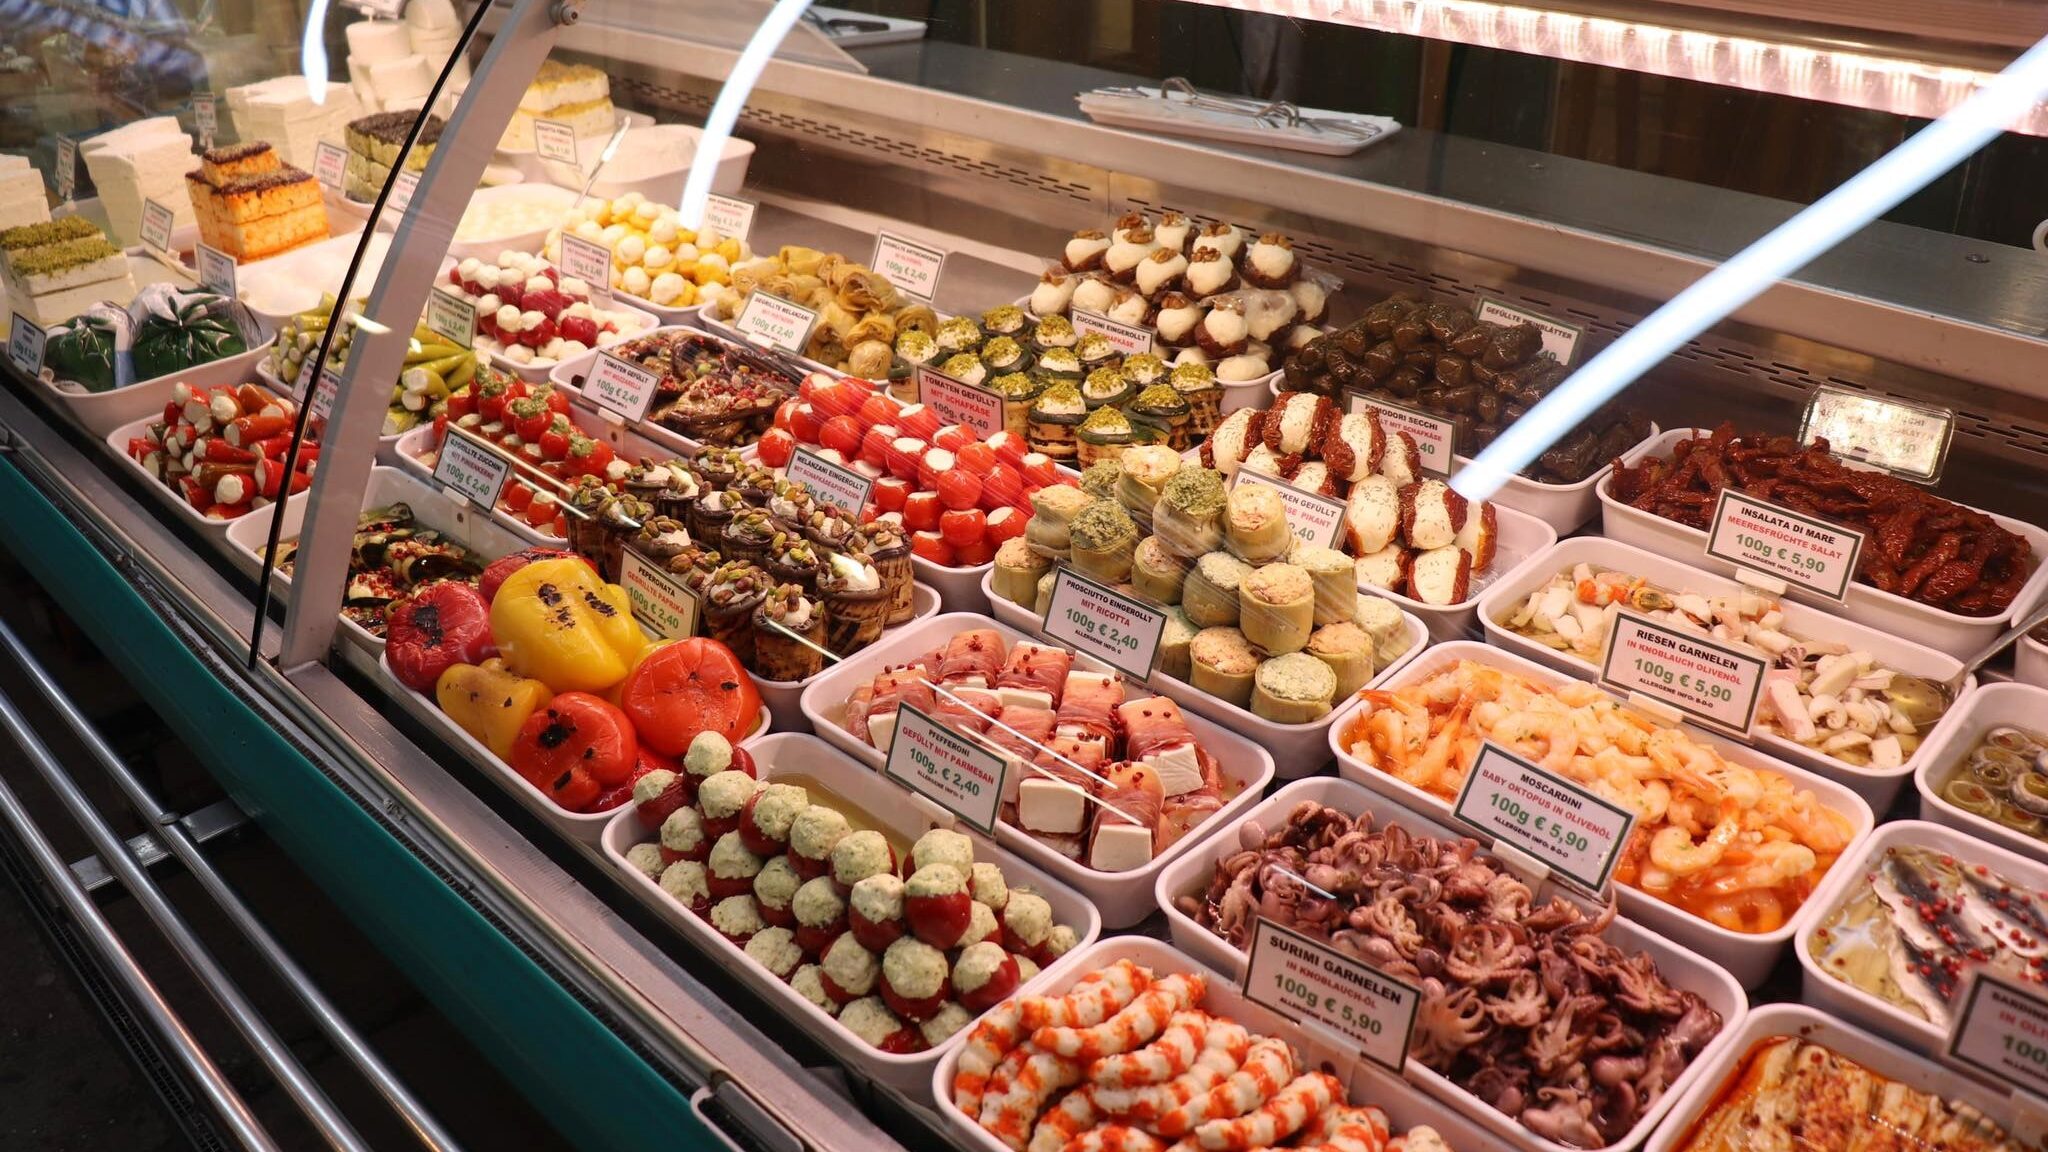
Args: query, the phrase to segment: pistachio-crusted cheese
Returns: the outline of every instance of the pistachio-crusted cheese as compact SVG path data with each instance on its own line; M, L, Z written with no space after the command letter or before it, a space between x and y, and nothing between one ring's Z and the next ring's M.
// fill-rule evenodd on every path
M1072 950L1078 943L1077 934L1070 925L1055 925L1048 934L1046 941L1046 949L1049 955L1056 958Z
M1205 554L1196 562L1196 572L1221 593L1237 593L1244 579L1253 571L1250 565L1226 552L1217 551Z
M972 1022L973 1016L958 1003L949 1001L935 1014L920 1024L920 1030L928 1047L936 1047Z
M747 943L745 950L749 957L780 979L788 979L802 961L802 950L795 942L791 930L780 927L769 927L755 934Z
M634 782L632 791L633 801L637 804L649 803L657 798L678 780L676 773L665 769L653 769Z
M731 832L719 838L711 848L707 863L711 874L722 879L743 879L755 877L761 870L764 862L744 846L739 833Z
M804 882L786 856L778 855L767 860L756 875L754 881L754 894L762 906L771 909L787 908Z
M1077 417L1087 413L1087 404L1079 389L1068 382L1059 382L1050 387L1033 402L1032 413L1042 417Z
M752 819L758 830L770 839L786 842L796 816L811 805L807 792L802 786L782 783L770 783L763 789L753 808Z
M1305 653L1297 652L1270 659L1259 665L1256 675L1257 684L1264 692L1278 700L1297 702L1329 700L1335 693L1335 674L1325 662Z
M903 936L889 945L882 959L882 972L894 994L909 999L922 999L938 994L948 979L950 969L944 953L912 936Z
M905 896L913 898L927 898L954 895L967 889L967 877L954 865L941 863L928 865L917 869L905 885Z
M1091 331L1079 336L1074 348L1077 355L1083 363L1092 363L1104 361L1115 357L1117 353L1114 345L1102 333Z
M959 945L966 945L997 938L1001 930L995 912L987 904L975 899L970 906L970 924L958 942Z
M790 976L790 986L812 1004L828 1014L837 1016L840 1005L825 992L820 976L819 966L815 964L803 964Z
M1068 318L1061 316L1047 316L1041 319L1034 330L1033 339L1042 347L1049 348L1058 347L1071 349L1079 338Z
M946 864L954 867L965 877L972 869L974 852L972 841L965 835L951 830L934 828L923 835L913 844L911 856L915 868L920 870L931 864Z
M823 928L830 925L846 912L846 904L837 887L829 877L820 876L799 885L790 901L790 907L798 923L808 928Z
M660 830L660 846L674 852L686 854L695 853L703 845L704 835L703 820L695 808L683 807L673 812L664 820Z
M793 851L809 860L825 861L837 843L851 832L850 826L844 815L837 810L823 805L811 804L798 813L789 826L788 841Z
M746 938L760 931L764 925L752 896L743 894L722 899L711 908L710 919L713 926L724 935L735 938Z
M743 772L735 770L725 770L710 776L703 781L698 794L698 805L704 817L715 820L729 818L736 815L756 790L757 780Z
M662 889L685 906L697 906L708 900L708 879L705 866L699 862L684 860L668 864L659 876L659 884Z
M980 942L968 946L962 950L952 975L955 991L962 993L971 993L983 987L1003 966L1008 955L998 943Z
M823 972L842 992L855 997L865 996L872 990L880 970L877 958L850 934L841 934L828 948L821 960Z
M948 319L939 325L934 338L940 347L950 353L960 352L981 342L982 332L970 317L960 316Z
M973 899L999 912L1006 904L1009 894L1007 882L999 867L989 862L976 862L971 869L970 882Z
M1135 524L1119 503L1111 500L1097 500L1081 510L1073 519L1070 526L1070 538L1074 546L1092 551L1108 551L1134 543L1139 535ZM1112 411L1106 408L1097 413Z
M832 876L842 885L852 887L864 879L892 871L893 854L884 836L877 831L863 830L849 834L838 841L831 853Z
M903 914L903 902L906 884L893 874L883 873L870 876L853 885L850 895L851 907L869 922L883 923L900 918Z
M1034 947L1046 940L1053 926L1053 915L1048 901L1034 893L1017 891L1012 893L1003 911L1002 919L1004 927L1021 943L1028 947Z
M979 386L987 376L987 367L978 356L970 352L961 352L946 359L939 369L944 375L970 385Z
M997 376L987 382L987 387L1014 401L1022 401L1036 394L1039 384L1026 372L1010 371Z
M838 1015L839 1022L870 1046L879 1047L903 1029L903 1023L879 997L866 997L847 1004Z
M665 867L659 846L653 843L643 843L632 846L625 855L629 865L650 879L658 879Z

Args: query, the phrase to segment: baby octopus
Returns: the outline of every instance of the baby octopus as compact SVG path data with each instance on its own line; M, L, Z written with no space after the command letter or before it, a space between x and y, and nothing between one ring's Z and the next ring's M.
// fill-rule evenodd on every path
M1602 935L1616 913L1611 902L1592 915L1556 895L1539 904L1526 883L1478 851L1476 841L1416 835L1397 823L1376 828L1369 814L1357 818L1308 800L1270 831L1253 820L1240 830L1239 850L1220 860L1206 892L1178 897L1177 908L1241 949L1248 947L1255 920L1262 916L1321 939L1423 989L1410 1055L1545 1138L1570 1147L1596 1149L1613 1144L1629 1133L1721 1029L1722 1017L1696 995L1666 982L1647 953L1628 954Z

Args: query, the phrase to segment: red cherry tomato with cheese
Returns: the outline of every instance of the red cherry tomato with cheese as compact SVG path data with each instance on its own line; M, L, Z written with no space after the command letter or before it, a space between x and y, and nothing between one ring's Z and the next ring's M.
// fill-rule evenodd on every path
M954 551L954 562L956 566L976 566L991 562L995 552L995 545L985 539L974 544L956 547Z
M1022 475L1027 487L1035 488L1055 484L1059 478L1057 467L1050 457L1042 453L1029 453L1022 459L1021 466Z
M765 465L772 468L783 468L792 459L796 442L791 433L781 428L772 428L760 437L757 448L759 460Z
M850 466L866 478L872 480L878 480L888 475L887 471L883 466L864 459L856 459L850 462Z
M822 430L823 420L809 402L798 402L791 412L788 428L798 442L806 444L817 444Z
M940 429L939 415L925 404L918 403L902 407L897 415L897 421L903 428L906 434L930 440L934 438Z
M986 514L979 509L963 510L947 510L941 514L939 530L944 539L956 549L973 546L986 538Z
M908 481L917 478L919 464L928 445L924 440L902 435L891 443L886 462L889 473Z
M976 442L973 436L962 426L956 424L939 427L930 438L935 445L957 453L966 445Z
M966 445L956 450L956 460L961 469L979 478L985 478L998 462L995 451L985 443L975 442Z
M1004 430L990 437L987 442L1003 463L1013 466L1018 466L1029 451L1028 441L1023 437Z
M858 453L859 458L878 465L886 466L890 443L893 437L884 427L869 428L862 437Z
M842 416L852 418L859 410L865 399L865 395L849 387L851 381L841 380L818 386L810 399L814 409L829 420Z
M1030 516L1011 505L989 512L986 523L987 536L991 544L999 546L1009 540L1024 534Z
M868 397L879 391L875 382L859 377L844 377L839 382L851 399L852 407L856 412L866 401Z
M864 427L871 427L878 424L892 422L897 414L897 404L887 395L876 394L869 396L863 401L857 414L857 418Z
M500 501L510 512L521 514L530 503L534 494L533 489L524 484L514 482L504 485Z
M1025 487L1022 477L1016 469L1006 464L996 464L984 479L980 507L990 510L1017 503L1024 495Z
M940 503L947 509L962 510L977 507L983 486L980 478L963 467L956 466L937 476L935 487Z
M938 528L943 510L938 495L930 492L911 492L902 511L904 527L914 532L934 531Z
M556 498L548 493L533 493L525 511L525 518L529 524L538 527L546 527L552 525L561 516L558 511Z
M936 490L940 477L955 470L956 460L953 453L942 448L933 447L925 451L919 462L917 479L920 487L927 490Z
M940 566L951 566L955 563L954 550L937 531L918 531L911 535L910 544L913 554Z
M907 482L892 477L877 481L873 488L873 499L879 513L903 511L911 489Z
M793 412L802 401L792 396L777 406L772 423L772 427L788 430Z
M834 378L822 372L815 371L806 375L799 384L798 395L800 399L806 402L813 401L818 390L834 383Z
M820 443L823 447L839 452L843 457L851 458L859 451L861 440L861 433L857 422L849 415L836 415L825 422L820 434Z

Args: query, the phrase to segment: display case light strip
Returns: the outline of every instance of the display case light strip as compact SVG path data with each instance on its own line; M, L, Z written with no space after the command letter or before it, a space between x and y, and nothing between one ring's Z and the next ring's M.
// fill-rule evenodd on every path
M315 106L324 105L328 90L329 62L324 40L326 20L329 8L329 0L311 0L302 37L302 74L306 81L308 97Z
M1479 0L1202 0L1216 6L1417 36L1931 119L1957 106L1994 73L1840 48L1813 46ZM2033 135L2048 135L2048 106L2038 101L2020 113L2009 129Z
M733 65L705 121L678 208L681 225L692 230L701 229L719 160L740 114L776 49L810 6L811 0L777 0Z

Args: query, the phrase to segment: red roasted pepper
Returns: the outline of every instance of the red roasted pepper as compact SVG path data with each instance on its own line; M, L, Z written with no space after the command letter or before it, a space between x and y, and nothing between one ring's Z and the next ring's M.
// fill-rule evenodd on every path
M622 711L593 694L569 691L556 696L522 725L511 751L510 764L526 780L567 811L590 811L604 793L632 780L638 758L638 742L633 725Z
M428 586L392 608L388 617L386 659L395 677L408 686L431 695L442 672L457 664L479 664L494 653L488 605L476 588L453 581Z

